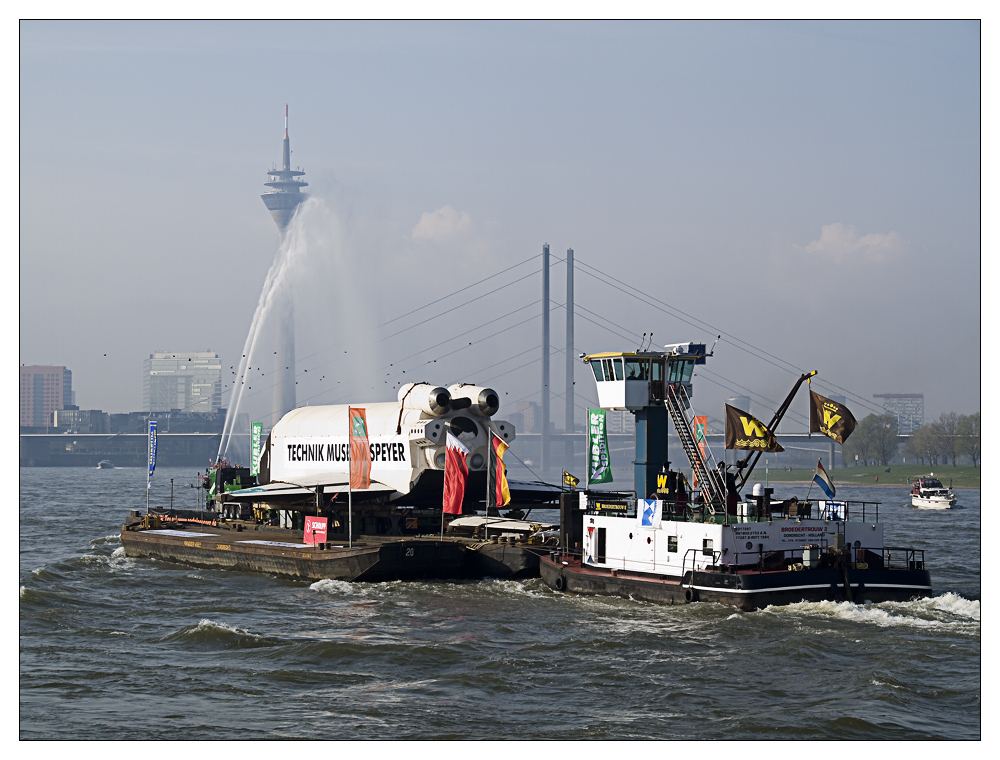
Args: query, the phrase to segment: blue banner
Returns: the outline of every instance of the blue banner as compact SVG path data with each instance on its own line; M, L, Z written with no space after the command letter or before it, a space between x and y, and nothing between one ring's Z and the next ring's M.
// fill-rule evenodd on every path
M156 431L157 421L151 419L149 422L148 459L148 477L152 477L155 469L157 440L156 439Z

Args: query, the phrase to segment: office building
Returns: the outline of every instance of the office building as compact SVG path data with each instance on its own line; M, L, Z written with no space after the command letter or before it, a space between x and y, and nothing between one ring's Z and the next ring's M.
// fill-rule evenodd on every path
M159 352L150 355L144 362L143 375L143 403L145 412L213 413L221 409L222 383L222 363L218 354L209 352L183 353Z
M924 423L924 397L922 393L885 393L881 394L874 394L873 398L881 399L884 411L897 417L899 434L907 435L916 431Z
M47 427L53 425L53 412L75 405L75 397L72 387L72 372L63 366L33 366L20 366L20 394L19 425L23 427Z

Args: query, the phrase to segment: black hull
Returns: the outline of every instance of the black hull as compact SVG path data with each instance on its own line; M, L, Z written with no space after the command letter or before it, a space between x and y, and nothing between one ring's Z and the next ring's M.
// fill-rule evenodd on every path
M485 578L518 579L535 578L539 576L539 556L550 551L537 547L492 543L470 545L471 572L474 577Z
M842 570L837 568L819 568L799 571L751 572L745 573L689 572L682 578L656 577L582 566L578 559L541 557L539 574L548 586L558 591L578 594L615 596L660 604L684 604L696 601L717 602L749 611L772 605L783 605L798 602L840 601L865 602L903 601L931 596L931 578L927 570L891 568L867 569L850 569L846 582Z
M246 542L254 540L291 544L302 540L300 531L297 536L269 531L236 531L198 525L176 530L180 536L123 528L121 537L127 557L149 558L200 567L268 574L305 580L327 579L366 582L483 578L525 578L538 576L538 548L495 544L480 544L459 539L360 537L353 546L329 545L323 548Z

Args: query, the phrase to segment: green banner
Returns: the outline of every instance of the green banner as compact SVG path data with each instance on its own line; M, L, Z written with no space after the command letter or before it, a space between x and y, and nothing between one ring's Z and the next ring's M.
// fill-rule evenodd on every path
M613 482L610 464L610 457L608 444L606 420L606 411L602 409L588 411L588 484Z
M262 448L262 423L252 423L251 428L251 457L250 472L251 476L259 476L260 461Z

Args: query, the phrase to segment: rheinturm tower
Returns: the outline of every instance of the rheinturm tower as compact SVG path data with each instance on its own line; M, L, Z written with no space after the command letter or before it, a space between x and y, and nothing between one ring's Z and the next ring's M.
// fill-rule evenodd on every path
M286 279L281 292L275 292L274 313L277 329L277 342L273 378L272 425L296 406L295 389L295 351L293 298ZM282 241L298 206L308 197L300 190L309 184L299 178L306 173L300 168L292 169L290 163L290 146L288 132L288 108L286 104L281 169L272 168L267 171L270 180L264 184L272 189L260 196L278 228Z

